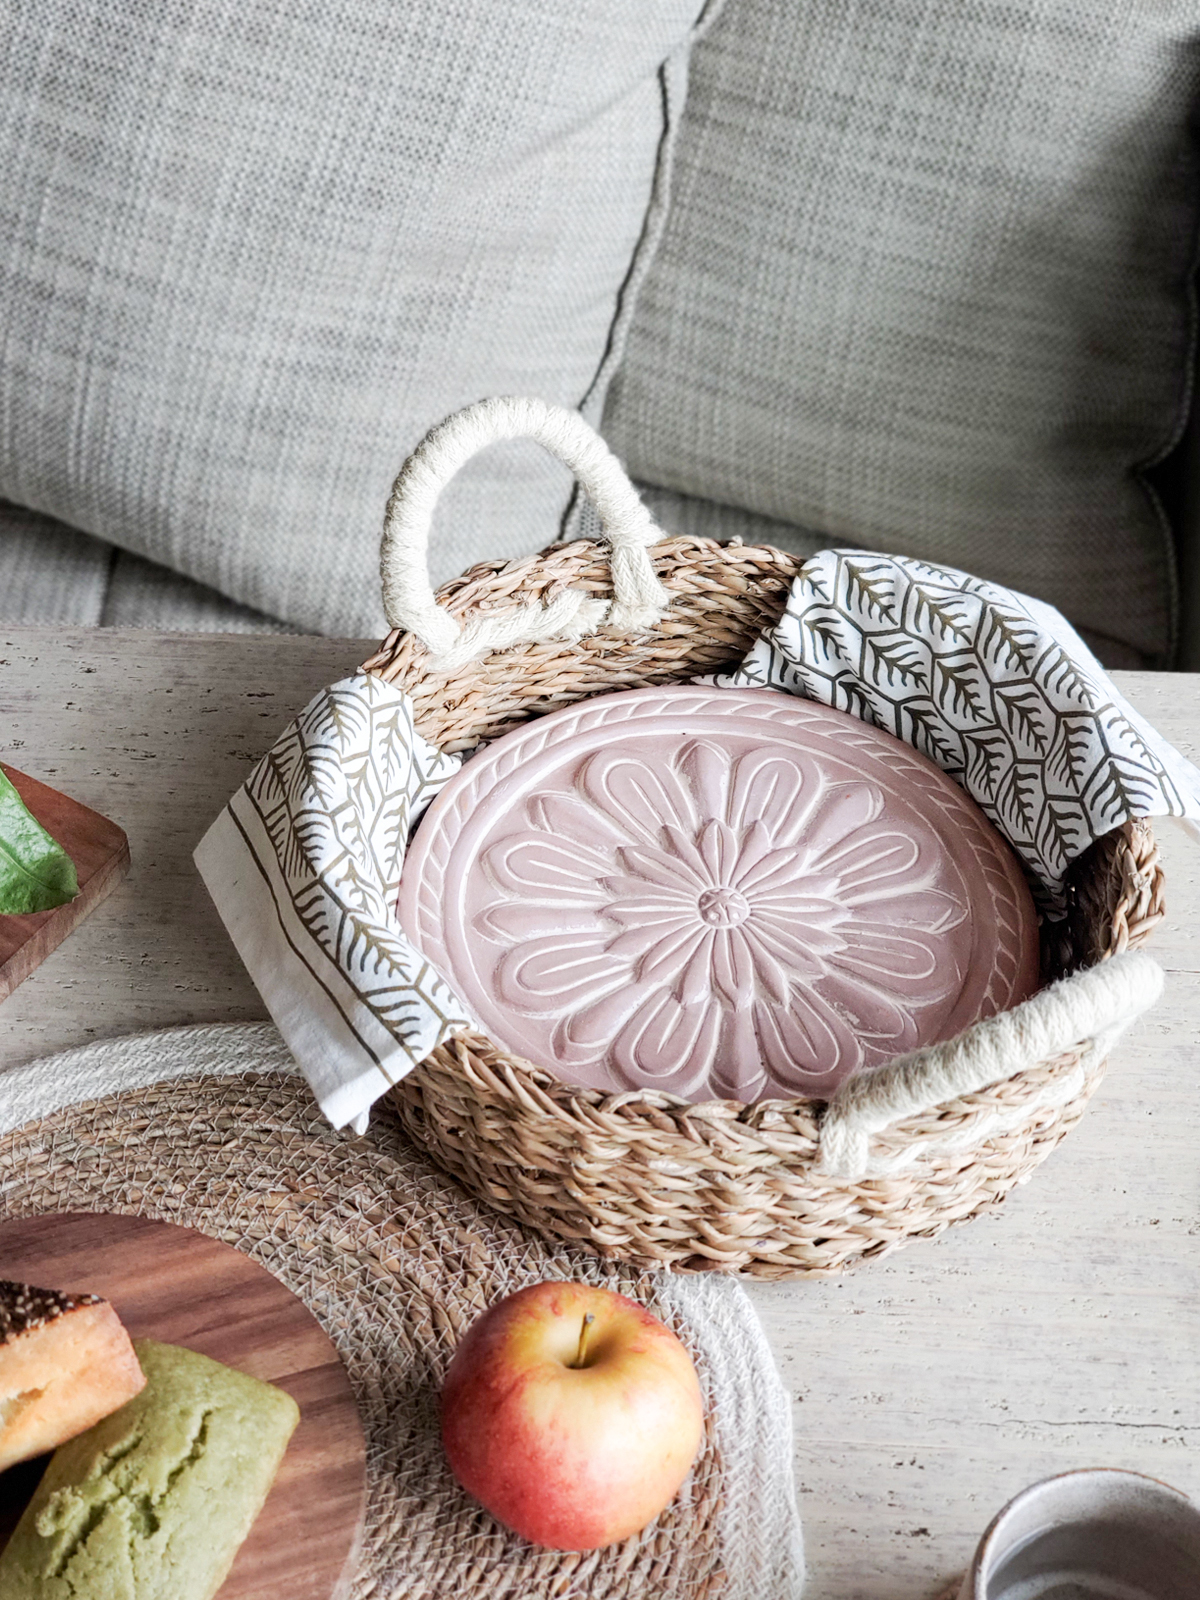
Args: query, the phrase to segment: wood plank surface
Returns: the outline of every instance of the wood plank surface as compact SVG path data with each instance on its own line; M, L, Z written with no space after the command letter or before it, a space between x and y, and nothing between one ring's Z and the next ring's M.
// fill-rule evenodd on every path
M0 1278L104 1296L111 1302L132 1337L182 1345L287 1390L301 1407L301 1418L267 1500L218 1595L218 1600L344 1600L361 1539L366 1493L365 1447L361 1425L345 1371L330 1341L305 1305L261 1266L232 1247L193 1230L143 1218L99 1213L64 1213L0 1224ZM34 1485L18 1471L0 1476L0 1505L19 1481L30 1494Z
M79 892L72 901L47 911L16 915L0 915L0 1000L9 995L111 893L130 866L128 839L118 825L67 795L2 762L0 767L14 786L29 812L67 853L75 865Z
M793 1398L797 1474L811 1571L805 1600L929 1600L962 1567L991 1515L1019 1487L1054 1472L1093 1464L1145 1470L1200 1498L1200 1093L1200 851L1168 823L1160 831L1168 885L1168 920L1150 948L1168 971L1164 1000L1116 1051L1107 1077L1079 1128L999 1213L834 1281L749 1286ZM135 867L111 898L0 1007L0 1068L99 1037L186 1021L255 1019L264 1013L190 863L194 842L273 737L317 689L352 670L368 651L368 641L9 630L0 641L0 754L120 820L129 834ZM1200 675L1114 674L1133 703L1192 760L1200 747Z

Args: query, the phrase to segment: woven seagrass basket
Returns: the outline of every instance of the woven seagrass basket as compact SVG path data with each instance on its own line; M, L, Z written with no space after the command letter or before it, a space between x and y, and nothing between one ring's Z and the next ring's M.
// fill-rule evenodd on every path
M916 1145L921 1153L889 1176L833 1178L820 1167L823 1103L807 1099L694 1104L661 1092L608 1093L569 1085L475 1033L462 1033L439 1047L391 1092L410 1136L472 1193L545 1237L579 1242L604 1256L652 1267L739 1272L761 1278L828 1274L992 1209L1039 1165L1081 1116L1104 1068L1086 1039L1001 1081L897 1121L873 1138L871 1151L883 1161ZM737 664L760 632L778 620L803 558L770 548L671 536L649 551L671 605L655 626L630 634L608 627L573 642L552 638L489 651L464 665L444 667L412 631L394 630L364 667L406 690L423 736L445 751L469 750L543 714L593 695L686 681ZM1151 826L1140 819L1106 835L1074 864L1068 886L1070 916L1042 946L1044 981L1099 963L1142 942L1163 915L1163 879ZM455 619L478 618L578 589L607 600L614 588L609 553L599 544L578 540L521 561L482 563L440 589L437 599ZM1045 1093L1055 1079L1070 1087L1064 1096Z

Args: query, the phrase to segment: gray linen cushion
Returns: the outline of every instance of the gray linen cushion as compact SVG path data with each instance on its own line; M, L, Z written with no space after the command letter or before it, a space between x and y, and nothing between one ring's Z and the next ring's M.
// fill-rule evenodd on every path
M491 392L524 392L596 408L623 336L622 291L654 243L671 106L681 101L688 46L701 0L300 0L13 0L0 29L0 496L169 565L245 604L309 630L365 636L382 631L376 549L389 482L409 449L445 413ZM537 449L513 444L480 457L443 497L434 564L442 576L480 556L528 550L555 537L570 483Z
M100 624L111 571L113 552L109 545L24 508L0 503L0 623L37 626L93 627Z
M610 390L604 430L637 477L681 493L749 509L835 541L943 560L1054 602L1102 648L1106 637L1156 665L1169 657L1174 623L1174 564L1169 529L1140 472L1177 440L1186 404L1198 162L1188 126L1196 106L1199 0L742 0L732 0L693 54L689 98L676 152L670 217L635 311L624 362Z
M276 620L237 604L211 588L28 510L0 502L0 623L39 627L128 627L165 631L245 633L294 631Z

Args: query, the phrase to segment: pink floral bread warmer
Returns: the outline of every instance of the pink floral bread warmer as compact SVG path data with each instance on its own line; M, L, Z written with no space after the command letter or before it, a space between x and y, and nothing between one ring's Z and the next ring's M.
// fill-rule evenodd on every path
M571 1081L610 1091L655 1087L693 1099L828 1096L851 1072L947 1037L1030 996L1038 978L1037 916L1015 856L961 789L923 756L844 713L775 692L696 687L621 692L549 715L481 752L438 796L414 837L401 885L399 923L495 1041Z

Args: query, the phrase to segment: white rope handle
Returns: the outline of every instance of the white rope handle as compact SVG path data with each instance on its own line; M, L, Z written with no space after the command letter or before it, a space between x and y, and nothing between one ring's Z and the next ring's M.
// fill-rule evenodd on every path
M532 398L496 397L468 406L436 425L418 445L395 480L386 510L380 560L384 609L389 625L416 634L442 668L456 667L491 649L554 637L580 638L606 624L631 631L653 627L670 601L654 570L646 548L663 537L614 454L577 412ZM580 590L566 590L547 605L532 603L497 613L485 613L463 626L437 604L428 574L427 549L433 512L443 488L465 462L492 442L531 437L570 468L595 506L611 551L614 601L596 600Z
M973 1026L955 1039L917 1051L847 1079L834 1094L821 1125L820 1171L851 1182L866 1175L885 1176L885 1167L870 1162L869 1138L897 1121L994 1084L1085 1041L1106 1052L1131 1022L1155 1002L1163 987L1163 970L1146 953L1131 951L1064 978L1018 1006ZM1053 1083L1045 1091L1050 1104L1057 1090ZM973 1140L985 1136L982 1129L972 1129Z

